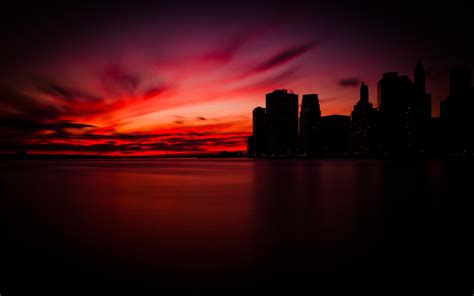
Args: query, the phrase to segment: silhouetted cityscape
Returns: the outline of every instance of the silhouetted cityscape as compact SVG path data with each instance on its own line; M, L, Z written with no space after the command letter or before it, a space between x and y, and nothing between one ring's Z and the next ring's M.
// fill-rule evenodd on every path
M449 71L449 96L440 104L440 118L432 118L431 95L426 92L426 75L421 59L415 68L413 81L407 76L392 72L384 73L377 86L377 108L369 100L369 90L367 84L361 83L359 101L355 104L350 116L342 115L321 116L321 112L318 94L303 94L298 117L299 96L284 89L276 90L266 95L266 107L255 107L252 114L253 122L253 134L248 139L248 156L253 157L304 156L312 157L337 156L372 157L397 156L414 156L433 157L453 155L470 156L474 155L474 120L470 115L474 107L474 90L472 86L472 70L464 66L454 66Z

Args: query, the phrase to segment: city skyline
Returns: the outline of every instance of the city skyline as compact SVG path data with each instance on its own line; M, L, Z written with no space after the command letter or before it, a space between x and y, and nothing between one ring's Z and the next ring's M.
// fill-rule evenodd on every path
M337 114L323 116L319 101L319 95L315 93L302 95L301 106L299 102L299 95L284 89L279 89L267 94L265 107L258 106L252 111L253 125L252 135L247 138L247 154L251 157L307 156L311 157L342 156L362 157L411 156L434 157L453 155L473 156L474 152L474 120L470 119L470 113L474 108L474 89L472 83L472 69L459 65L451 67L449 73L449 95L440 103L441 117L432 116L432 95L426 91L426 71L420 58L413 71L413 80L407 75L401 75L397 72L385 72L377 84L377 103L376 108L369 100L369 87L361 81L359 100L355 103L350 116Z

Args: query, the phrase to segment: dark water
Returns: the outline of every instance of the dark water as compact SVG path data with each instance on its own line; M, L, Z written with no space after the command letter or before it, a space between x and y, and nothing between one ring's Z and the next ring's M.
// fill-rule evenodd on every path
M121 292L131 295L146 291L182 293L235 292L261 291L265 292L330 289L351 292L358 288L376 291L401 291L414 284L421 292L446 288L444 281L449 259L444 226L443 201L449 194L452 179L459 188L459 167L466 164L439 161L320 160L306 161L164 159L160 160L107 160L3 161L0 165L1 222L4 229L1 262L2 276L0 290L1 295L16 295L30 289L39 293L90 294L94 291Z

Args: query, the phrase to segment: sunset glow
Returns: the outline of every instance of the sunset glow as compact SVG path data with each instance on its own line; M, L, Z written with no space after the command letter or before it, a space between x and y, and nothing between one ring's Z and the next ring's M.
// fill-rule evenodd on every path
M369 85L370 99L376 105L376 83L384 71L397 71L411 76L418 52L411 50L410 54L382 40L368 38L376 29L356 30L338 14L329 21L326 16L315 13L310 19L303 8L275 7L254 13L233 7L188 7L178 12L173 5L137 15L120 13L107 15L111 20L96 27L91 23L64 32L54 22L52 32L62 38L45 46L28 51L28 58L18 63L7 63L1 82L0 114L3 151L26 150L33 153L55 153L160 155L167 153L198 153L245 150L245 139L251 132L251 110L256 106L264 104L264 95L272 90L284 88L299 94L319 93L323 115L336 114L349 115L358 95L358 87L363 80ZM436 83L435 78L428 78L428 91L433 92L435 117L439 111L437 105L445 93L445 86ZM431 72L438 71L438 65L427 58L426 63ZM223 19L221 11L235 10L233 18Z

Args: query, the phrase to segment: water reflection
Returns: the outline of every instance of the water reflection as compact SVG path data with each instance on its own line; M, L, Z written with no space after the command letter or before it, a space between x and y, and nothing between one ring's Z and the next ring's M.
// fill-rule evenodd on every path
M153 286L157 283L174 287L176 282L191 289L215 286L217 282L236 286L267 282L274 284L282 279L313 274L325 275L337 273L364 274L364 270L392 270L410 262L420 269L431 265L432 245L442 196L447 192L448 180L460 181L453 177L452 167L439 160L407 163L370 160L322 160L306 161L165 159L161 160L100 160L3 162L0 166L2 206L2 224L7 226L2 260L8 267L7 285L25 278L49 286L51 278L60 278L68 282L139 281Z

